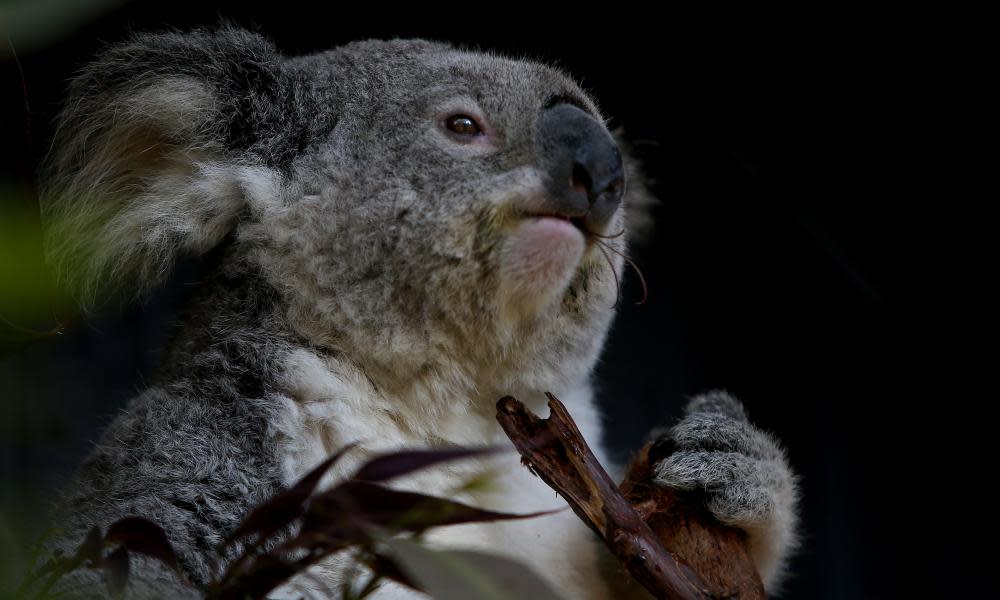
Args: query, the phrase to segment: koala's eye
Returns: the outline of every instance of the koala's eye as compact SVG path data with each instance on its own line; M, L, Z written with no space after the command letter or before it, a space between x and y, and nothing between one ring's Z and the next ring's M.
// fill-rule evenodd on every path
M462 114L449 116L445 121L446 128L457 134L465 136L472 136L482 134L482 130L475 120L470 116Z

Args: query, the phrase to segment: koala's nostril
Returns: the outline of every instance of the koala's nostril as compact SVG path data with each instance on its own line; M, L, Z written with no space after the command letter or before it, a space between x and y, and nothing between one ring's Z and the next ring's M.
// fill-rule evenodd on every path
M587 215L588 221L599 227L609 222L622 201L625 181L621 155L611 135L599 121L578 107L567 104L557 104L543 109L538 122L538 141L541 157L548 171L552 212L574 216Z
M598 224L602 224L608 221L617 209L623 196L625 180L621 156L617 146L598 137L579 147L573 169L573 187L586 195L590 218Z
M585 166L576 161L573 166L571 180L570 184L572 188L585 194L589 197L594 193L593 186L591 177Z
M610 200L616 203L619 201L624 188L624 177L620 161L611 167L610 172L606 173L596 184L592 184L588 189L592 203L602 200L601 196L605 195L609 196Z

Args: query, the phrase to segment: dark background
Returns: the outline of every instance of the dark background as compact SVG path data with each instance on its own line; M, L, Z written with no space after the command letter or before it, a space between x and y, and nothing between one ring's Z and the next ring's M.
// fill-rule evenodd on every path
M987 331L995 304L986 293L996 274L986 202L996 202L996 189L972 183L995 155L973 148L985 139L985 92L996 71L977 65L987 49L971 15L951 21L940 15L886 14L709 16L645 13L610 4L599 9L469 6L401 11L372 3L338 12L292 1L264 3L135 1L95 7L92 14L75 17L59 2L46 3L48 28L10 17L2 70L3 209L8 245L4 298L8 308L0 364L0 538L12 547L35 535L52 491L152 370L169 321L197 275L197 263L184 264L171 284L144 306L71 323L60 336L31 335L64 321L73 312L55 300L17 304L21 286L46 290L31 185L69 76L99 48L137 30L217 24L221 16L265 34L289 54L316 51L359 38L416 36L447 40L558 63L579 78L635 143L660 199L652 241L632 251L649 284L649 302L639 307L637 279L628 274L622 309L598 372L612 446L624 456L650 428L676 418L686 395L724 386L744 400L755 422L782 438L803 486L803 541L784 598L962 597L976 585L970 545L992 522L990 416L994 394L985 381L995 363ZM20 559L8 555L4 569L16 569Z

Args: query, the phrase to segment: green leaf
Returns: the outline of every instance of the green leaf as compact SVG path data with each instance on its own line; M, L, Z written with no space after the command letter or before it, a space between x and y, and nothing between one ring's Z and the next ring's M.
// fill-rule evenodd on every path
M446 551L429 549L411 540L398 538L384 540L387 556L424 591L437 600L467 600L471 599L492 600L564 600L540 577L527 567L507 558L479 552L460 550Z
M264 554L255 557L251 568L220 583L213 584L208 591L207 598L214 600L236 600L259 599L265 598L269 592L273 590L302 570L302 565L276 556Z

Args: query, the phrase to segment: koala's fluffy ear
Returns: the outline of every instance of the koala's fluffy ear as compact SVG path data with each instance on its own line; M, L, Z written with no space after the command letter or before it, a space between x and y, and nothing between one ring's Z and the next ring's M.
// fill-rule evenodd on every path
M266 40L254 34L233 28L215 32L175 33L135 36L128 42L106 49L73 80L65 107L58 118L56 134L43 176L41 200L48 258L62 282L75 293L86 310L106 297L136 297L161 282L180 253L202 254L220 242L233 227L244 206L243 182L249 166L263 164L255 149L274 114L281 112L280 56Z
M649 239L653 228L652 210L658 202L651 190L652 182L643 171L642 166L622 129L617 129L612 132L622 154L626 170L626 193L623 201L629 242L641 244Z

